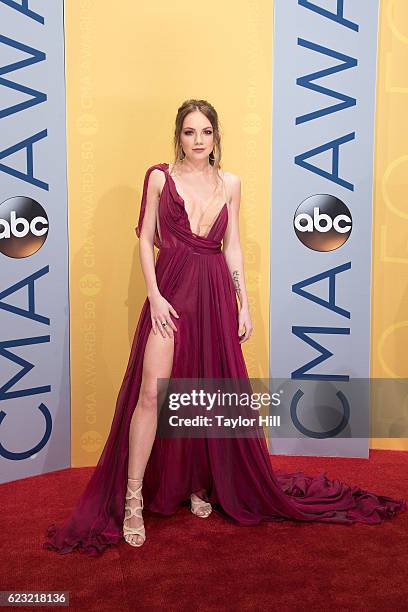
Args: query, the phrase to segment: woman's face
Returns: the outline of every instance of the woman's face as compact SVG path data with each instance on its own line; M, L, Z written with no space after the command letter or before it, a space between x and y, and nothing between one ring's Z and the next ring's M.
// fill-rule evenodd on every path
M193 161L199 159L203 159L209 156L213 149L214 138L213 135L213 129L211 123L201 111L194 111L185 116L180 136L181 145L187 158Z

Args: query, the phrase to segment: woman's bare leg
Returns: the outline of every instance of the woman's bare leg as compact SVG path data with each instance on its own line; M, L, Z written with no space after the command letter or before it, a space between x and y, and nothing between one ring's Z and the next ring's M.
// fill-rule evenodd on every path
M129 450L128 477L135 479L143 478L144 473L151 451L157 430L157 409L164 400L165 389L161 387L158 394L157 378L169 378L172 370L174 347L174 339L167 335L163 337L158 331L155 335L151 329L147 342L144 355L141 384L138 401L131 420L129 435ZM126 524L130 527L139 527L142 523L142 518L133 516ZM128 536L128 540L138 543L144 539L138 535Z

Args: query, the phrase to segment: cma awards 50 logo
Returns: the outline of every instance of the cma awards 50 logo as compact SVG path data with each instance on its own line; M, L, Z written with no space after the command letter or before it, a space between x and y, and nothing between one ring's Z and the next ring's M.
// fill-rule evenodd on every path
M352 219L351 214L347 206L340 200L334 196L326 194L319 194L308 197L300 204L295 213L293 222L296 235L303 244L309 248L316 251L325 252L332 251L339 248L346 242L350 235L352 228Z
M41 248L47 238L49 227L48 217L43 207L36 201L28 197L18 196L5 200L0 206L0 252L9 257L14 258L22 258L29 257Z

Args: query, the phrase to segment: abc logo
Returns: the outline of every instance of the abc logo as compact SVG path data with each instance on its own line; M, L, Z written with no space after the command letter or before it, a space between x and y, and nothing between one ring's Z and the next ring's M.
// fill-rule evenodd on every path
M102 437L100 433L96 431L85 431L81 436L81 446L84 451L90 453L97 452L100 448L102 444Z
M332 251L339 248L347 241L352 229L352 221L351 214L347 206L340 200L334 196L326 194L317 194L309 197L300 204L295 213L293 222L296 235L304 245L313 250L324 252Z
M24 258L30 256L40 249L44 243L48 234L48 218L44 209L38 202L30 198L21 196L8 199L0 205L0 252L9 257L16 258Z
M101 288L102 284L100 278L95 274L85 274L80 280L79 285L81 292L85 295L89 296L93 296L98 294Z

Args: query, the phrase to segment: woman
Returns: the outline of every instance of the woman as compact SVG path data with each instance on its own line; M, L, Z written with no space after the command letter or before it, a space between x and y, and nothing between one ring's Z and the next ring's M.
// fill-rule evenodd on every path
M233 174L220 171L221 146L217 112L207 101L189 99L178 109L175 128L175 160L172 164L160 163L149 167L146 172L136 233L140 241L140 258L148 292L135 333L127 368L119 394L110 433L96 468L69 520L61 527L49 526L44 547L63 553L77 549L90 555L100 554L107 546L118 543L122 537L132 546L141 546L146 540L142 507L166 515L174 514L182 502L190 501L193 514L207 519L214 505L228 519L245 526L275 520L378 523L404 509L407 502L374 494L338 481L329 481L324 474L308 476L300 472L289 474L273 471L263 433L257 430L252 437L174 437L157 435L157 407L162 405L166 389L159 381L200 378L249 381L241 346L251 336L252 326L248 306L239 236L240 179ZM160 249L155 263L153 244Z

